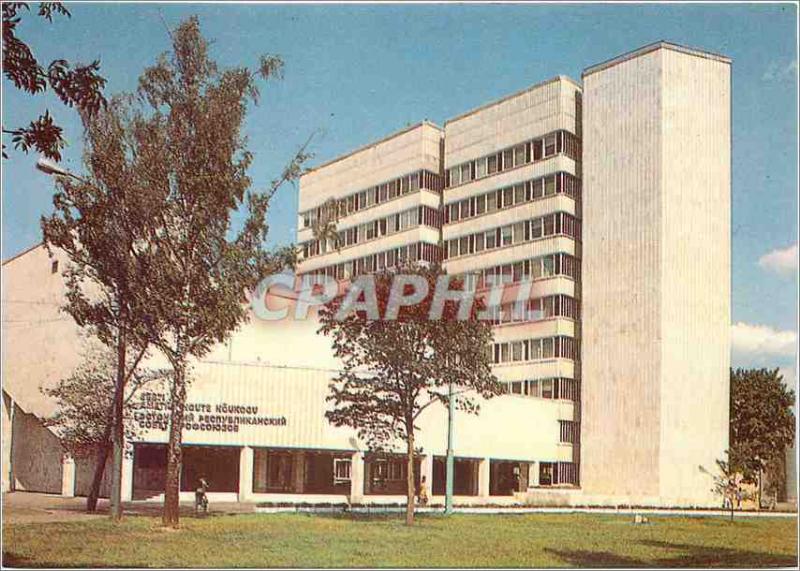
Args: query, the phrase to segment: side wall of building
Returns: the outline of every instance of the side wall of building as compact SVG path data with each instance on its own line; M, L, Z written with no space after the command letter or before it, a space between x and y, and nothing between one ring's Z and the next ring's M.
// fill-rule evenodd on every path
M659 487L660 404L661 355L660 348L662 247L661 154L662 59L659 50L589 75L584 80L583 200L582 427L582 486L587 494L609 494L657 496Z
M661 477L659 495L679 503L714 502L711 478L699 469L716 470L715 460L723 458L728 447L730 339L730 66L727 62L672 50L663 50L662 159L662 207L664 215L662 240L661 411L660 467Z
M662 44L586 73L584 79L584 192L583 483L586 495L617 495L635 502L648 502L655 498L665 505L713 505L718 502L711 492L713 481L700 467L712 471L727 447L730 301L730 75L729 60Z
M11 464L13 468L13 490L18 491L29 491L59 494L62 492L62 467L63 449L58 438L50 430L43 426L41 422L34 414L26 412L15 404L12 429L13 439L11 445Z

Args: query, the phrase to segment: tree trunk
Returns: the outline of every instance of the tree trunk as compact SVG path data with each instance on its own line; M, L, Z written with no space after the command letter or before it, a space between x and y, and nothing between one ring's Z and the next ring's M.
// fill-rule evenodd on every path
M181 448L183 423L186 393L186 379L185 362L174 367L170 406L171 408L171 415L167 459L165 498L163 516L163 526L177 528L179 524L179 508L180 478L182 463L182 452Z
M111 494L111 520L120 521L122 517L121 492L123 450L124 444L124 423L123 412L126 359L126 343L124 331L120 331L118 336L116 381L114 394L112 439L113 447L113 460Z
M407 447L407 498L406 521L406 525L412 526L414 522L415 494L415 486L414 469L415 465L414 458L414 435L412 426L408 432Z
M105 428L104 433L97 456L97 462L91 487L87 500L86 512L92 513L96 511L100 491L106 464L111 446L111 434L113 423L114 410L113 405L109 413Z
M757 511L761 511L762 493L762 470L763 469L759 468L757 476L757 498L756 505Z

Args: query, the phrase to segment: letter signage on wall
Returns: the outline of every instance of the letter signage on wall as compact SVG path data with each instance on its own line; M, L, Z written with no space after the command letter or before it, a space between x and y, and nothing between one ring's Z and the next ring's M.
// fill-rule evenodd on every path
M213 404L207 403L190 402L186 404L184 418L184 431L238 432L240 426L287 426L287 420L285 416L271 416L260 413L259 406L224 403ZM139 429L146 429L167 431L169 425L169 401L164 394L155 392L145 392L134 406L133 419Z

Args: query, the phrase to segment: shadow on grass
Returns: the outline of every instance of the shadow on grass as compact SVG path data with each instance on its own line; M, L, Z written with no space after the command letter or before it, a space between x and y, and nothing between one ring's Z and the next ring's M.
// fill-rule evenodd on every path
M712 567L727 568L784 567L796 567L798 562L797 556L760 552L755 552L730 548L671 543L662 541L643 541L642 545L681 552L672 556L655 558L651 560L639 559L606 551L544 549L550 554L554 555L572 567L617 567L621 568L640 567L681 567L704 568Z
M656 561L658 566L669 567L683 566L702 567L793 567L797 565L797 556L763 552L756 552L732 548L679 544L662 541L649 540L641 543L648 546L681 551L683 554L672 557L660 558Z
M656 566L654 563L606 551L574 550L561 550L549 548L545 548L544 552L556 556L572 567L626 568L631 568Z
M77 563L71 566L69 563L59 562L55 563L30 559L7 551L2 551L2 566L12 568L49 568L53 569L64 568L107 568L107 565L103 563ZM129 568L133 566L125 565Z

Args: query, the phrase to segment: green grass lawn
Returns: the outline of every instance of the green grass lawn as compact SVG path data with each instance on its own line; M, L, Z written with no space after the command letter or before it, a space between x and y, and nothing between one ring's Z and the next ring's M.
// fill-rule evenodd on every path
M724 518L653 517L647 525L633 525L631 516L571 514L419 516L415 526L407 529L400 516L365 516L285 514L249 514L183 518L180 531L168 531L160 528L160 518L128 517L118 527L104 519L64 523L9 524L4 526L3 557L4 565L62 567L67 566L240 567L450 566L503 567L558 566L661 566L725 567L796 566L797 519L792 518L770 519L740 519L731 523Z

